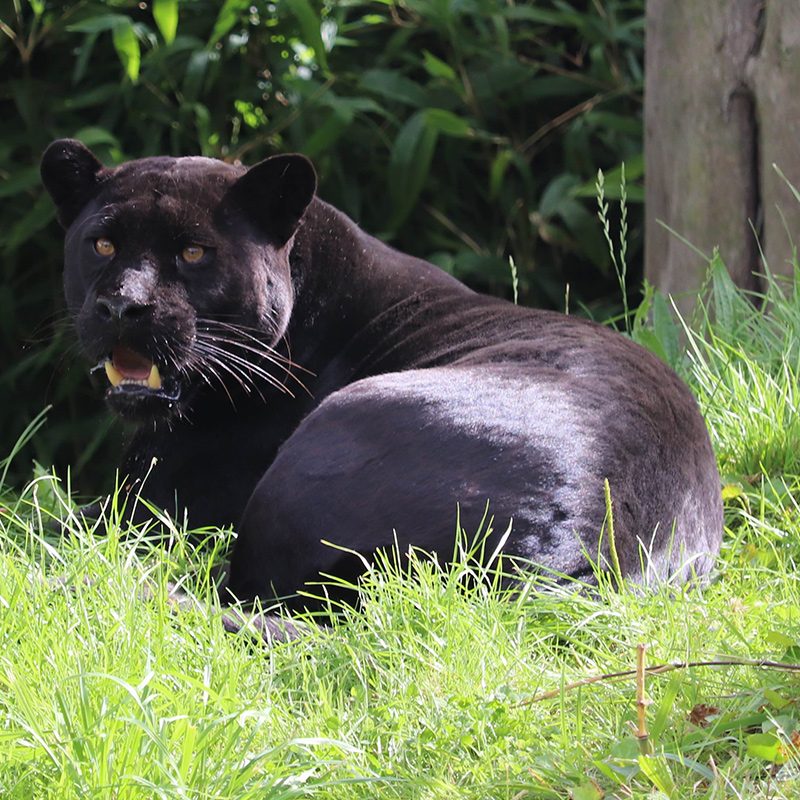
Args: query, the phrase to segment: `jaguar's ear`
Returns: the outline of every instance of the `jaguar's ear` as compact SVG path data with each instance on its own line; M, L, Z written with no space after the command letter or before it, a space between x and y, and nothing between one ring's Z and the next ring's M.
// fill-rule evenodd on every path
M238 206L242 208L255 223L280 245L285 244L296 230L304 212L314 196L317 184L316 174L312 163L304 156L297 154L288 154L271 157L251 167L231 188L231 195Z
M93 195L101 181L103 166L90 150L77 140L61 139L53 142L49 145L42 158L40 169L42 181L57 207L58 220L64 228L68 228Z

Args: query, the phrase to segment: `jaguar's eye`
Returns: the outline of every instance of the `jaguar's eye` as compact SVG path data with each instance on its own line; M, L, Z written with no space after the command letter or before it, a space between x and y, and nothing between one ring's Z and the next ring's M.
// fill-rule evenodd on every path
M115 255L115 247L111 240L101 236L94 241L94 250L100 255L104 257L109 257Z
M205 253L204 248L198 245L189 245L182 250L181 257L184 262L191 263L197 263L202 259Z

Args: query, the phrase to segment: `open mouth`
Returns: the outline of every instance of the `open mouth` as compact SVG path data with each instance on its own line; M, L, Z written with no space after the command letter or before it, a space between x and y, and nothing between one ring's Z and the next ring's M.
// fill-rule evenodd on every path
M105 373L112 387L125 389L139 387L155 391L162 390L162 379L157 366L152 361L128 348L117 345L112 352L111 357L104 362Z
M178 381L168 376L162 376L158 366L149 358L123 345L116 345L106 359L102 360L92 371L92 373L104 372L110 385L106 393L106 399L114 410L123 416L133 418L147 418L148 416L172 413L181 394L181 387Z

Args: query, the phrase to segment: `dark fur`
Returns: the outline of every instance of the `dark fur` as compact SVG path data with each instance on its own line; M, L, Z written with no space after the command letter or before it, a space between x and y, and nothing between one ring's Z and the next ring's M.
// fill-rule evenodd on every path
M141 422L122 469L136 481L148 475L143 492L150 500L197 525L234 525L238 532L228 587L239 598L290 596L321 573L356 576L361 561L319 542L324 539L368 556L381 546L414 544L447 558L453 551L457 506L464 529L475 531L490 500L495 530L489 549L513 518L505 550L570 576L589 578L606 512L602 484L607 477L612 491L617 549L623 573L641 580L707 573L719 548L722 520L718 473L704 424L688 388L662 362L618 333L580 319L524 308L476 294L438 268L384 246L315 195L314 169L300 156L274 157L248 170L207 159L150 158L105 170L81 144L64 139L49 146L41 170L66 230L65 292L87 357L100 361L120 342L156 361L165 379L162 392L108 391L108 401L117 412ZM176 253L195 241L212 253L199 265L180 264ZM90 245L100 235L114 240L118 254L104 263Z

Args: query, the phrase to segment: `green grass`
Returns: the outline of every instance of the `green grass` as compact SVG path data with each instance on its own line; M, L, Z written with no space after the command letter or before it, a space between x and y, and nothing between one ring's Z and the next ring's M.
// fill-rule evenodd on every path
M686 332L666 318L664 300L646 293L653 324L634 311L631 334L672 360L696 391L709 424L725 481L726 532L717 570L708 586L645 593L603 586L592 595L541 583L520 594L506 595L466 556L449 570L421 557L400 568L389 559L365 577L361 612L345 612L332 629L312 629L297 641L266 648L247 633L225 634L211 599L209 569L224 551L230 534L211 534L201 548L176 529L169 551L110 525L108 535L97 535L71 515L64 487L42 472L21 494L4 489L0 519L0 798L19 798L459 798L521 800L528 798L800 798L797 745L800 741L800 675L751 665L684 668L646 678L648 748L635 738L636 688L632 677L566 688L573 681L634 668L637 644L646 644L648 664L726 659L800 661L800 416L800 296L770 278L765 315L730 285L717 258L710 269L710 303ZM174 611L167 601L167 582L189 575L185 585L204 603L195 610ZM58 542L46 525L52 516L66 518L72 535Z

